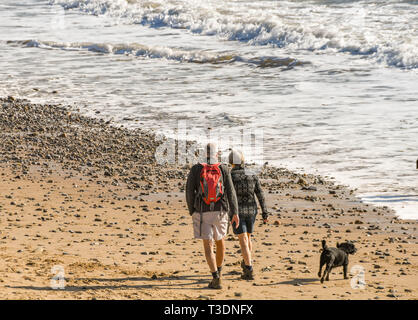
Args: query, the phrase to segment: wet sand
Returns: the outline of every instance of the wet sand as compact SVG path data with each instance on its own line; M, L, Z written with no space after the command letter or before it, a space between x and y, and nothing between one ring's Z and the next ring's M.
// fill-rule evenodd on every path
M230 232L226 240L227 251L223 272L223 290L206 289L210 276L203 254L201 241L193 240L191 219L185 207L184 184L188 167L166 167L156 164L154 154L159 143L152 132L120 128L104 121L81 116L73 109L63 106L37 105L10 97L0 100L0 172L2 179L0 186L0 299L417 299L418 284L417 221L398 220L389 209L360 203L349 189L317 176L296 174L283 168L265 167L261 177L271 214L268 225L263 225L259 216L253 240L256 278L253 282L240 280L240 256L238 239ZM334 269L328 282L321 284L317 276L322 238L331 246L351 239L358 250L350 259L349 271L355 265L365 269L365 289L353 289L351 285L354 269L347 281L343 279L342 268ZM62 266L65 276L65 289L51 289L52 270L54 266Z

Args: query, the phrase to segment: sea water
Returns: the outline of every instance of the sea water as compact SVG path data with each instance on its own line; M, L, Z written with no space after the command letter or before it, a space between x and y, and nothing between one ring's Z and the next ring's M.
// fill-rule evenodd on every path
M317 0L308 1L184 0L23 0L19 1L1 0L0 5L0 94L28 98L35 102L55 102L79 106L86 115L103 117L128 127L151 128L170 135L182 121L190 128L210 128L214 131L241 128L257 128L263 131L263 161L302 172L323 174L356 189L363 201L394 208L401 218L418 218L418 171L416 167L418 150L418 1L375 0L371 1Z

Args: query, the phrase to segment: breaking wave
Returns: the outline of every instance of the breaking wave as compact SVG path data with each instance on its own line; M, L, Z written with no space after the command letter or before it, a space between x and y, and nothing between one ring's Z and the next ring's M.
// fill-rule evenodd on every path
M167 47L155 46L148 46L140 44L112 44L85 42L78 43L49 41L27 40L12 40L5 42L10 46L33 47L45 49L57 49L71 51L88 51L103 54L125 55L144 58L157 59L164 59L182 62L204 64L224 64L236 62L263 68L284 68L288 69L309 63L292 58L266 57L246 58L233 53L219 53L207 52L199 50L187 50Z
M282 48L323 52L337 52L367 57L378 63L399 68L413 69L418 67L418 41L417 34L418 22L416 3L412 1L400 3L388 1L381 3L360 1L356 2L320 1L310 4L306 2L270 1L251 2L247 1L235 1L191 0L187 1L161 0L146 1L132 0L50 0L51 4L60 5L66 10L78 10L90 14L114 18L118 22L140 24L156 28L165 27L185 30L197 34L218 36L223 39L243 42L252 45L269 45ZM397 10L400 14L392 14Z

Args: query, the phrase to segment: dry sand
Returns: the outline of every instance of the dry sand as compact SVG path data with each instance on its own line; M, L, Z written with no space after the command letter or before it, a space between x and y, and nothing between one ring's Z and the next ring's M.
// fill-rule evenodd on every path
M295 174L285 169L266 167L261 176L271 214L268 225L263 225L259 216L253 240L256 281L240 281L240 255L238 241L231 231L226 240L227 251L223 272L223 290L213 290L205 288L211 277L204 259L201 242L193 239L191 219L185 207L184 184L187 168L159 167L152 158L158 143L152 133L117 128L103 121L86 118L62 106L36 105L10 97L0 100L0 173L2 178L0 186L0 299L417 299L418 284L417 221L398 220L390 210L360 203L353 195L353 191L317 176ZM349 271L353 266L361 266L365 272L365 288L353 289L350 280L343 280L342 268L334 269L328 282L321 284L317 276L322 238L331 246L346 240L353 240L359 252L350 257ZM65 289L51 289L52 269L55 265L62 267L65 275Z

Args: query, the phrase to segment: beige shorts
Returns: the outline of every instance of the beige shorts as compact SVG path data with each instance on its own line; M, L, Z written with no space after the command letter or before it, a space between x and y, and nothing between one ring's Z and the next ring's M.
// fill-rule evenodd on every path
M192 217L193 223L194 237L197 239L213 240L217 241L222 239L226 236L228 229L228 225L229 221L227 212L219 211L210 211L201 213L197 212L193 213ZM203 218L201 224L201 217Z

